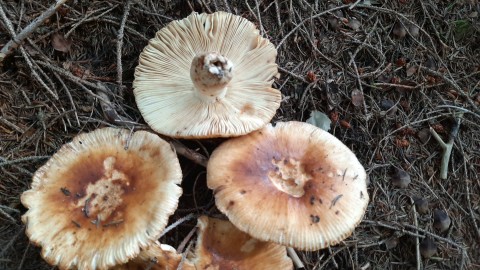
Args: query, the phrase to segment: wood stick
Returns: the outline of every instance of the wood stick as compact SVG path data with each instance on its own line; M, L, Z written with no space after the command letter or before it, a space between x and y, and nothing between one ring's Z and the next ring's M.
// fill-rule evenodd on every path
M462 116L463 116L463 113L460 113L460 116L455 118L455 125L453 126L449 136L449 139L447 143L445 143L435 130L431 127L430 126L430 131L431 133L440 145L443 150L443 152L440 170L440 178L443 179L447 179L448 171L448 167L451 154L453 148L453 144L454 140L458 133Z
M12 38L0 51L0 63L17 48L22 44L25 39L29 36L46 20L54 14L60 6L64 4L68 0L59 0L51 6L38 17L33 21L26 27L17 35L12 36ZM5 12L0 4L0 14Z

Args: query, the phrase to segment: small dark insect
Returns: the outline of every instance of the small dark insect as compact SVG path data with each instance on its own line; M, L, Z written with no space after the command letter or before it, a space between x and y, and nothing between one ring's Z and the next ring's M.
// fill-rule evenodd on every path
M313 205L315 201L315 197L313 196L311 196L310 199L310 204Z
M320 221L320 217L317 215L310 215L310 217L313 223L318 223Z
M63 187L60 189L65 196L70 196L71 194L71 193L67 188Z

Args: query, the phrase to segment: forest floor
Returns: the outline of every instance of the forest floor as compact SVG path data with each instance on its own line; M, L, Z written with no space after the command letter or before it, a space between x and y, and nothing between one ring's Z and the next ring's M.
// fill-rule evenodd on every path
M102 108L102 97L109 99L119 115L135 124L145 125L133 97L132 84L139 54L158 30L173 20L184 18L192 12L228 11L253 21L278 50L277 62L281 76L273 85L283 94L281 107L272 121L306 120L312 111L324 112L332 121L330 131L355 153L368 172L370 201L364 218L351 237L325 250L298 253L306 269L480 269L480 5L477 0L435 1L394 0L348 1L263 0L233 1L218 0L164 1L76 1L67 1L54 14L28 34L21 46L3 56L0 71L0 269L53 269L40 257L40 249L29 243L21 217L27 211L20 201L20 194L29 188L33 173L65 143L80 133L106 126L119 126ZM187 216L185 221L161 238L161 242L177 247L195 226L197 216L210 213L215 200L205 184L205 168L181 156L184 193L180 199L180 207L170 219L170 224ZM54 1L0 0L0 49L12 39L12 32L19 34L51 6ZM445 141L454 142L446 179L440 177L442 148L432 129ZM182 141L191 150L206 156L223 140ZM452 224L443 233L434 227L434 210L445 210ZM418 243L431 238L438 247L436 254L429 258L421 257ZM398 187L391 182L397 170L405 170L412 181L407 187ZM424 214L413 203L420 198L426 199L430 206Z

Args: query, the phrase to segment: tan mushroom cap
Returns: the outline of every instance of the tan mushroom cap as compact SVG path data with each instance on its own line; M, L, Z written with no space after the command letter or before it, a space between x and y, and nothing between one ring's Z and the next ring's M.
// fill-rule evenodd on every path
M31 241L42 248L42 256L49 263L63 269L104 269L127 261L137 255L141 249L154 242L166 225L169 217L177 207L182 190L178 185L182 178L181 169L176 155L168 143L151 133L140 131L131 134L128 130L104 128L76 136L73 141L65 145L43 166L34 174L31 189L24 192L21 197L21 201L28 210L22 219L26 226L26 233Z
M266 241L271 241L303 250L317 250L337 243L350 235L363 216L369 200L366 182L366 172L353 153L334 136L310 124L299 122L282 122L275 126L269 125L248 135L226 141L213 152L207 167L207 185L214 190L217 207L226 214L234 225L256 238Z
M147 269L154 270L171 270L180 269L179 266L182 260L182 254L178 254L174 248L168 245L162 244L156 242L140 252L140 254L134 259L125 264L114 267L109 270L143 270ZM195 268L189 263L185 261L181 269L184 270L192 270Z
M201 216L198 220L197 226L199 230L195 253L195 258L191 260L197 270L204 269L227 269L248 270L252 269L279 270L288 270L293 269L293 265L292 260L287 256L286 247L274 243L261 241L253 238L249 235L237 229L231 222L205 216Z
M243 135L262 127L271 120L280 104L281 96L279 91L271 87L274 77L279 75L275 61L277 53L275 47L266 39L260 36L254 24L239 16L224 12L216 12L212 14L201 14L193 13L184 19L172 22L158 32L141 53L133 84L137 106L148 125L156 132L174 137L193 138L229 137Z

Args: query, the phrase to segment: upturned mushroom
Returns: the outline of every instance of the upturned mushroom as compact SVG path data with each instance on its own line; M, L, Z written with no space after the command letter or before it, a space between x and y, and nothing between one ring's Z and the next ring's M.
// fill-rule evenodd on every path
M105 269L127 261L139 254L140 250L154 242L166 225L169 217L177 207L182 190L178 185L182 178L181 169L176 155L168 143L151 133L139 131L132 134L127 130L111 128L104 128L76 136L73 141L63 146L47 163L37 170L33 177L31 188L22 194L21 201L28 210L21 219L26 225L26 234L33 243L41 247L43 259L61 269L76 269L80 270Z
M273 242L303 250L317 250L337 243L349 236L363 217L369 200L366 181L366 172L350 149L329 133L309 124L300 122L279 122L276 126L268 125L262 129L241 137L230 139L219 146L213 153L207 166L207 183L209 188L213 189L218 209L225 214L236 227L258 239Z
M266 39L260 36L254 24L239 16L224 12L216 12L212 14L200 14L194 13L184 19L172 22L158 32L141 53L133 84L135 98L138 107L147 124L156 132L173 137L188 138L206 138L239 136L261 128L272 119L280 104L281 96L279 91L271 87L274 77L278 76L277 64L275 63L277 52L274 46Z
M188 265L194 265L194 269L235 269L239 270L262 269L289 270L293 269L293 265L292 260L287 256L286 247L274 243L261 241L253 238L249 235L237 229L230 221L202 216L198 220L198 238L196 244L194 257L189 260Z

